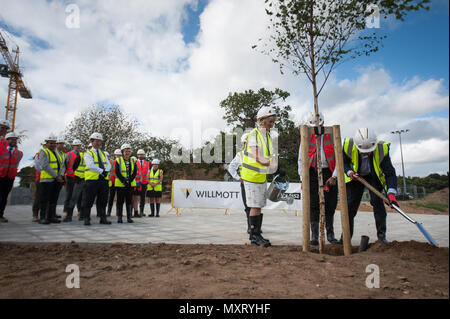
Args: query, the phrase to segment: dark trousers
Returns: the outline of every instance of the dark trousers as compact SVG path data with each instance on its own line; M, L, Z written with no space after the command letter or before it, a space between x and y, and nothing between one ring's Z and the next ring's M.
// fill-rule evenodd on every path
M118 217L122 217L123 207L124 202L125 204L127 213L127 217L131 217L132 205L133 189L130 187L117 187L116 189L117 193L116 212L116 213Z
M353 235L354 225L354 219L356 215L361 201L365 186L361 183L357 181L351 181L346 184L347 197L348 203L348 208L350 228L350 232L351 236ZM386 233L386 211L383 200L373 193L374 192L369 191L370 197L370 204L372 205L376 224L377 231L377 235L380 237ZM366 181L382 193L383 189L381 185L377 179L370 175L362 177L367 180Z
M7 202L8 196L13 186L14 180L15 179L10 179L7 175L6 177L0 178L0 217L3 217L5 208L7 204Z
M147 188L147 184L144 184L140 187L143 188L139 191L138 192L139 194L137 195L141 198L138 199L140 200L139 205L140 213L142 214L144 211L145 205L145 201Z
M65 183L61 183L57 182L57 186L55 188L56 193L57 191L57 195L55 195L57 199L58 200L60 192L64 184ZM56 215L56 211L57 201L54 203L52 203L50 209L55 212L55 217Z
M104 218L106 217L106 209L108 198L108 192L109 188L108 185L108 181L102 178L98 180L89 180L85 181L85 188L83 194L83 201L82 205L83 217L88 220L90 220L91 209L96 199L97 212L97 216Z
M70 206L70 201L73 195L73 193L75 182L75 178L73 177L66 177L66 183L65 187L66 193L66 197L64 203L64 207L63 211L66 212L67 212Z
M56 209L57 200L58 200L59 190L61 186L61 183L58 183L56 180L51 182L42 182L41 185L40 208L40 220L47 219L52 219L56 218L56 210L55 211L52 209Z
M245 188L243 183L240 183L241 189L241 195L243 200L244 208L246 214L247 220L248 229L250 229L250 222L249 218L250 214L250 208L247 206L246 201L246 197Z
M32 208L33 211L38 211L40 208L40 204L41 188L42 190L41 183L39 182L35 182L36 186L35 196Z
M78 207L78 203L82 198L82 194L84 190L85 186L85 182L84 179L75 179L73 187L73 191L72 194L67 210L67 215L68 217L72 217L74 209L77 204ZM81 203L77 210L82 211L81 207Z
M310 223L319 223L320 219L320 210L318 190L318 173L314 168L310 168ZM325 222L327 233L333 230L333 221L335 212L337 205L337 184L334 186L329 186L329 192L324 191L325 207ZM332 171L328 168L322 168L323 181L324 185L328 179L332 176Z
M110 186L109 189L108 205L108 209L107 211L109 216L111 214L113 203L114 203L114 199L116 194L116 187L114 186Z

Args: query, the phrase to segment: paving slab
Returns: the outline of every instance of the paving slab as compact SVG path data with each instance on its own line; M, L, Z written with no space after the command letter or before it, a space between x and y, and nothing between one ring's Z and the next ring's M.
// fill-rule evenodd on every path
M193 210L184 210L180 215L176 215L175 211L171 209L170 204L162 204L159 218L144 217L140 218L133 218L134 223L117 224L117 216L108 217L112 225L101 225L95 214L95 207L92 211L91 226L84 226L82 221L75 217L73 222L47 225L41 225L31 221L31 206L23 205L17 205L7 206L5 216L9 219L9 223L0 223L0 242L42 243L47 242L53 242L68 243L72 241L85 243L100 244L117 242L136 243L142 244L149 243L204 244L248 244L247 225L244 211L231 211L231 214L224 214L224 210L203 209ZM273 245L301 245L302 239L302 215L296 216L294 211L283 212L263 210L264 215L263 228L263 235L270 240ZM387 222L387 240L392 241L403 241L414 240L422 242L427 241L415 226L399 214L393 213L388 213ZM411 217L421 223L437 242L440 246L449 247L449 215L433 215L411 214ZM355 218L355 231L352 241L352 245L359 245L361 236L366 235L370 237L370 242L376 241L376 231L374 218L372 212L359 212ZM340 237L341 231L340 212L336 210L335 221L335 237ZM62 214L63 206L57 206L57 213ZM148 215L149 206L147 204L145 213Z

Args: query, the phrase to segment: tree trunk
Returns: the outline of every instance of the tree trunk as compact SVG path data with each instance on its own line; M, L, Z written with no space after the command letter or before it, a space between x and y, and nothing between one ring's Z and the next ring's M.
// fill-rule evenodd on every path
M322 163L321 154L321 135L316 135L316 155L317 161L318 183L320 218L319 230L320 228L319 239L319 251L322 255L323 252L325 241L324 225L325 221L325 203L323 189L323 177L321 163ZM315 66L314 46L313 37L313 10L314 2L311 2L310 15L310 30L309 34L310 40L310 46L311 74L314 98L314 108L316 120L315 126L319 128L319 111L317 89Z

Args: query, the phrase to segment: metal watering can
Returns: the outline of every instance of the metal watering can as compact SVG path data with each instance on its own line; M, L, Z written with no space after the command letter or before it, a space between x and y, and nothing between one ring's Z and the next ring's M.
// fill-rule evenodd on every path
M285 172L281 169L279 174L275 176L268 189L267 190L267 198L273 202L286 201L288 205L292 205L294 201L294 198L290 197L286 198L282 198L283 194L286 192L289 187L289 183L287 179L285 179Z

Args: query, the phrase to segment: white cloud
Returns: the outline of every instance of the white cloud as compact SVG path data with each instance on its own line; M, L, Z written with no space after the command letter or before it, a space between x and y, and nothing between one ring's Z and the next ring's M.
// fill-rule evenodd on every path
M262 37L267 37L267 21L262 0L211 0L200 17L200 30L195 43L185 44L181 33L182 21L186 18L185 5L196 5L195 0L132 1L121 7L117 1L76 1L80 8L80 29L65 28L65 3L40 0L3 1L1 17L16 30L20 31L21 37L15 39L21 48L26 81L34 94L34 100L20 99L16 125L30 136L21 146L30 155L34 154L41 140L51 132L59 133L81 109L99 102L115 103L122 106L125 112L132 113L152 135L169 137L174 130L184 128L193 135L193 123L200 120L203 129L225 127L219 103L231 92L264 87L268 89L281 88L291 93L288 103L293 106L293 118L298 121L312 108L312 96L310 84L305 78L280 74L278 66L268 57L250 48ZM448 93L441 79L423 79L416 77L404 83L395 83L387 70L380 67L370 67L362 70L358 79L339 81L332 77L320 97L319 104L328 124L341 124L342 137L352 135L356 127L367 126L376 129L382 139L391 140L394 165L398 165L397 137L389 133L393 129L408 128L412 131L405 136L404 149L407 167L411 175L448 170L448 119L422 117L426 114L448 109ZM44 50L30 43L36 38L47 41L51 48ZM0 101L6 101L6 79L0 87ZM423 164L432 161L427 170ZM426 149L426 153L419 151L421 147ZM446 153L441 151L446 144Z

